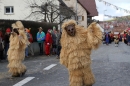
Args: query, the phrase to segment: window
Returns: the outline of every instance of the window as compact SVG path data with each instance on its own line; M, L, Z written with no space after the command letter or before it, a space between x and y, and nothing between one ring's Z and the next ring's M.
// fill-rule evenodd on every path
M78 16L78 21L84 21L84 16Z
M75 20L77 18L74 16L72 16L71 19Z
M4 8L5 14L14 14L14 10L13 6L5 6L5 10Z

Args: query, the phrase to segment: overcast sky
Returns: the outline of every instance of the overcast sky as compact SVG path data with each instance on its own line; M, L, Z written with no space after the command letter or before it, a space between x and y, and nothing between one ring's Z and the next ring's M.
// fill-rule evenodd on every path
M130 14L127 13L122 10L120 11L121 10L117 10L111 6L107 6L102 2L97 1L99 0L95 0L96 2L96 4L99 16L94 17L94 19L101 20L108 20L111 18L107 17L103 17L104 13L106 14L104 15L116 16L120 16L118 17L123 16L130 15ZM130 0L103 0L105 1L121 8L122 8L126 9L130 11Z

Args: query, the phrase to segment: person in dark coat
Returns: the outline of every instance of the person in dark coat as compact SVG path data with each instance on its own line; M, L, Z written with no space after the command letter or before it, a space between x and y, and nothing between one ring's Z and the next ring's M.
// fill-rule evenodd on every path
M3 53L4 49L3 42L3 35L1 30L0 32L0 60L3 60Z
M9 45L10 41L9 40L11 31L9 27L8 29L7 27L6 32L4 36L4 44L5 54L5 58L4 58L6 61L7 57L7 52L9 48Z
M109 45L110 41L110 37L109 33L106 33L105 37L105 41L106 45Z
M120 33L118 35L119 41L122 41L122 37Z
M57 36L57 32L55 27L53 27L53 30L51 34L52 34L52 41L53 39L52 48L52 54L56 54L56 42Z
M127 40L129 47L130 45L130 31L129 29L127 36Z
M124 32L123 37L125 45L126 43L127 45L127 32Z
M61 34L63 34L59 31L58 30L57 37L56 43L57 47L57 59L61 58L59 57L61 49L61 42L60 44Z

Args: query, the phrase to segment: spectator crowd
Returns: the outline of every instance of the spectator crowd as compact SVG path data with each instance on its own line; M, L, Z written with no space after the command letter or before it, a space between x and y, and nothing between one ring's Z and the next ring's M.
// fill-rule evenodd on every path
M56 30L56 29L54 26L53 29L48 29L47 33L43 32L43 30L41 26L40 28L39 26L38 31L36 35L37 42L39 47L39 55L46 55L48 56L53 55L57 55L57 59L59 59L60 49L61 51L60 40L61 34L60 30ZM7 58L7 54L9 47L10 40L11 30L10 28L7 28L5 34L0 31L0 61L5 60L6 62ZM34 40L33 42L33 37L31 33L31 28L25 28L25 32L28 39L28 42L30 42L25 44L27 44L26 46L25 53L25 57L29 57L29 55L34 56L35 54L33 44Z
M113 42L115 43L115 47L117 47L119 44L119 42L123 42L127 45L130 46L130 28L129 26L127 30L122 33L124 34L122 34L118 32L113 33L115 32L104 32L103 39L103 44L109 45L110 44Z

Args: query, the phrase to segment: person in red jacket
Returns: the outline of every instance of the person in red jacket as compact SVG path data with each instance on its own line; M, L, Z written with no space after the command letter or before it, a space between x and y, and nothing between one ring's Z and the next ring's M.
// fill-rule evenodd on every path
M50 49L52 42L51 30L49 29L46 35L45 40L45 53L46 55L50 55Z

